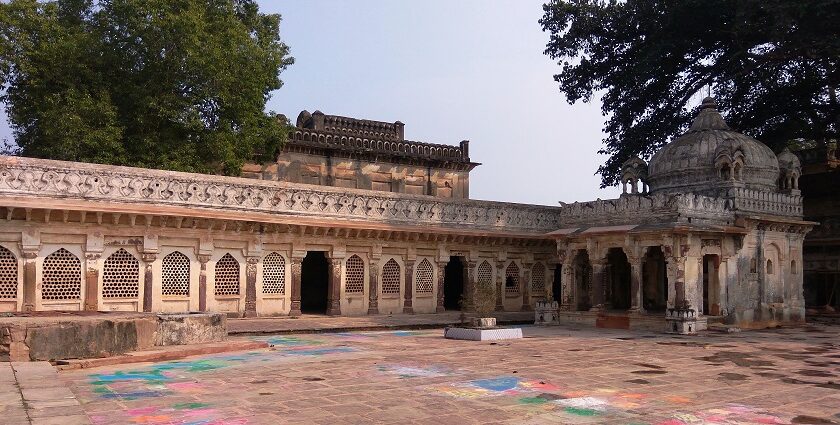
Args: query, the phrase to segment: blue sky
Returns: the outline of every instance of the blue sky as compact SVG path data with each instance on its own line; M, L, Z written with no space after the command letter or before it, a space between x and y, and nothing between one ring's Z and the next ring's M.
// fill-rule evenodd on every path
M399 1L391 0L300 0L259 2L263 11L282 13L281 35L297 61L280 76L286 85L273 94L267 108L294 118L302 110L386 121L403 121L407 139L436 143L454 144L469 139L472 160L483 163L471 175L471 198L556 205L558 200L569 202L615 197L620 192L615 188L600 190L595 171L604 158L596 154L601 144L603 120L599 103L568 105L551 77L560 68L542 53L547 39L537 22L542 14L542 1L518 0ZM4 118L0 138L11 136Z

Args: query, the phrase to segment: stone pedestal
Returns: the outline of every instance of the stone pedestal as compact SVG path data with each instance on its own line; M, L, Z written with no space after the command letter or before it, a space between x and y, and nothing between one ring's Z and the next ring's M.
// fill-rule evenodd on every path
M669 308L666 313L666 333L675 334L693 335L697 333L697 312L691 308L689 303L684 301L674 308Z
M559 304L555 301L540 300L536 302L535 313L535 325L554 325L559 324L558 312Z

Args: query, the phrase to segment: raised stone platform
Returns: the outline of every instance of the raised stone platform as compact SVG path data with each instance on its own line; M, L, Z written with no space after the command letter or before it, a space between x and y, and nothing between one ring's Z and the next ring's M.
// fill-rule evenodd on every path
M176 315L145 313L75 312L40 312L16 314L0 317L0 361L44 361L108 357L159 346L177 345L221 341L226 338L227 332L225 315L217 313L200 313Z
M663 313L635 313L615 311L559 311L557 314L557 323L562 324L575 324L595 327L597 328L620 329L663 332L666 328L666 319ZM697 322L695 331L698 331L707 329L707 320L706 316L699 316L696 320Z

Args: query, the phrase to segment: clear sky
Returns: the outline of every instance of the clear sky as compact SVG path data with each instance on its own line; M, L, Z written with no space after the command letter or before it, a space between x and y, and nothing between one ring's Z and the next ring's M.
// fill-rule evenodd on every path
M455 145L469 139L471 160L482 163L471 174L471 198L556 205L558 200L568 202L617 197L618 188L600 190L596 168L605 159L596 153L602 142L600 103L568 105L551 78L560 68L542 53L547 39L537 21L542 15L542 1L522 0L425 0L405 1L383 0L299 0L291 1L260 1L262 11L282 13L281 35L297 61L280 76L286 85L274 93L267 108L286 115L293 121L301 110L391 122L404 121L406 139ZM0 138L11 136L4 118Z

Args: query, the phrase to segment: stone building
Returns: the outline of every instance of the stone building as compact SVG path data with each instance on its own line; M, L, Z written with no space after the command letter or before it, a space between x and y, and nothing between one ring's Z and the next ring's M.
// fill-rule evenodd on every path
M14 157L0 157L0 308L4 311L61 310L218 311L247 316L298 315L305 311L341 315L430 313L470 306L471 287L493 285L498 310L527 310L546 296L560 301L561 320L604 326L661 329L667 308L690 307L699 314L699 328L712 316L731 323L756 326L803 319L802 240L812 224L802 220L802 202L794 175L766 145L728 128L709 98L689 131L657 152L648 163L636 157L622 168L625 192L617 199L544 206L469 200L469 171L479 164L470 161L467 141L456 147L404 141L403 125L303 112L275 164L247 165L239 178Z
M820 223L806 237L804 244L804 288L806 307L813 308L816 312L828 310L840 311L840 198L837 193L840 186L840 151L837 150L836 143L831 143L799 149L795 152L798 157L790 157L791 161L795 160L802 165L800 185L804 199L804 218Z

